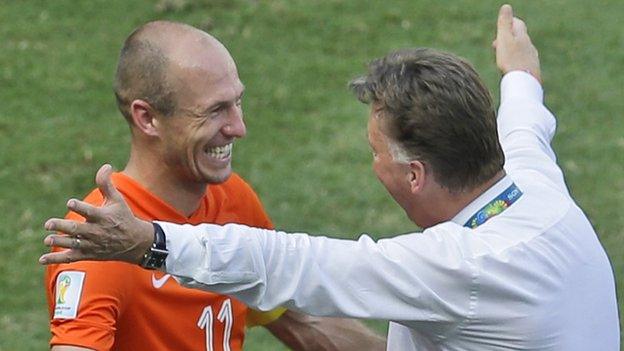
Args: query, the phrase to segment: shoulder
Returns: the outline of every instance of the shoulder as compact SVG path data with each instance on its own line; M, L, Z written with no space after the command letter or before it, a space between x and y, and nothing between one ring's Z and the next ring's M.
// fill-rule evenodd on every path
M82 200L87 203L95 206L99 206L103 204L104 198L102 194L98 188L93 188ZM123 196L126 197L125 193L124 188L128 188L133 184L127 185L128 182L124 176L120 173L113 173L112 178L116 188L121 191ZM82 219L82 217L72 212L68 212L66 215L66 218L73 219Z
M133 280L126 278L131 274L135 273L136 267L127 263L111 261L83 261L64 264L50 265L46 267L46 272L45 279L48 286L53 291L55 282L58 276L63 272L77 272L84 274L85 280L90 286L109 291L117 289L116 285L127 285L127 282ZM103 204L104 198L99 189L94 188L84 197L83 201L95 206L99 206ZM80 221L84 221L84 218L75 212L69 211L64 218Z
M255 193L250 184L242 178L238 173L232 172L231 176L223 183L222 182L222 187L229 190L234 191L240 192L241 191Z
M128 284L134 280L131 277L137 273L137 267L127 263L112 261L83 261L64 264L50 265L46 267L46 274L45 279L49 289L54 289L54 285L60 275L65 272L76 272L83 277L89 288L87 292L106 291L110 293L123 293Z
M251 186L236 173L233 172L231 176L223 183L216 185L210 185L209 190L214 195L220 198L222 206L231 211L237 213L242 224L258 227L267 228L274 228L258 196Z
M510 255L537 249L536 238L542 237L565 224L573 207L573 201L568 197L546 182L534 181L528 183L514 177L514 180L523 193L517 201L501 213L474 229L467 228L457 223L451 222L445 222L427 229L423 233L430 240L446 247L456 249L464 259L478 260L490 257L496 257L504 261L510 259Z
M515 180L524 194L512 205L500 214L494 217L475 229L466 228L459 224L451 222L445 222L427 229L423 233L431 251L437 250L447 257L453 252L458 259L468 261L477 266L482 273L498 271L494 267L504 267L500 273L504 275L508 273L506 269L527 272L532 270L536 271L537 262L550 255L552 250L557 250L556 238L573 236L580 228L572 229L570 218L575 207L571 199L547 184L523 184Z
M229 178L223 183L216 186L225 193L228 198L234 198L238 199L242 203L254 203L261 204L258 196L250 184L246 181L239 175L233 172Z

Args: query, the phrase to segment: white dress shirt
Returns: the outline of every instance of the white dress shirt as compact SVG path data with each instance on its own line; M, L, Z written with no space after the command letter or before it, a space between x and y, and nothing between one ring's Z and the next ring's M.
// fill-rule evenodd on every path
M421 233L406 234L375 242L364 234L356 241L334 239L251 228L241 225L218 226L209 224L196 226L161 223L166 233L169 253L165 269L186 286L234 296L253 308L267 310L280 306L316 315L379 319L390 320L387 350L619 350L619 325L613 273L608 259L588 219L570 197L550 143L556 127L554 116L544 107L541 85L525 72L510 72L501 81L501 103L498 120L499 135L506 157L506 176L465 208L450 221L428 228ZM513 181L524 194L504 211L475 229L462 226L472 215L506 189Z

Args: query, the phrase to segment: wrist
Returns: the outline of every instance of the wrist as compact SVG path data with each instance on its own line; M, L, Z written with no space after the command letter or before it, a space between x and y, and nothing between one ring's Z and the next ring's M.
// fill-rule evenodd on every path
M140 220L140 228L138 232L141 233L140 240L137 245L137 253L136 258L134 263L140 264L141 261L144 255L149 249L152 245L154 241L154 229L152 223L148 221Z
M502 76L504 76L508 74L508 73L517 72L522 72L527 74L531 76L537 80L540 84L541 85L542 83L540 71L539 69L524 68L520 67L515 67L517 68L510 68L506 70L501 70L502 72Z
M141 240L138 246L138 250L140 255L135 262L144 268L149 269L158 269L163 267L168 254L166 246L166 236L161 226L154 222L148 222L142 221L141 226Z

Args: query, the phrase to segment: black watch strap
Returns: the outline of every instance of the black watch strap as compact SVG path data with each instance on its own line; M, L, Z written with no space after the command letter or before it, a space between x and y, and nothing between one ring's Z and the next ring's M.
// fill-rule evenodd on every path
M166 236L164 231L160 225L154 222L152 222L154 229L154 240L151 247L146 251L140 264L141 267L148 269L158 269L164 266L168 253L166 246Z

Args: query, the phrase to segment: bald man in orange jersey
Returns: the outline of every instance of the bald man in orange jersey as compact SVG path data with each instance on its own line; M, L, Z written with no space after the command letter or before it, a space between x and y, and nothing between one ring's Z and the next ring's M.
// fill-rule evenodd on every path
M146 220L163 220L181 223L238 223L272 229L272 224L250 186L231 170L233 141L246 135L241 106L244 87L239 78L235 64L226 48L217 40L204 32L183 24L159 21L149 23L135 30L126 41L120 56L115 82L115 92L120 110L128 122L132 135L130 158L124 170L113 175L114 182L136 215ZM264 313L250 310L235 298L185 289L169 276L124 263L112 262L84 262L49 266L46 272L46 278L52 337L50 344L53 350L241 350L246 325L263 325L291 348L302 350L383 349L385 341L354 320L312 317L281 309ZM104 201L100 192L95 190L84 200L100 206ZM67 218L82 219L77 214L69 213Z

